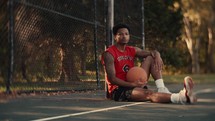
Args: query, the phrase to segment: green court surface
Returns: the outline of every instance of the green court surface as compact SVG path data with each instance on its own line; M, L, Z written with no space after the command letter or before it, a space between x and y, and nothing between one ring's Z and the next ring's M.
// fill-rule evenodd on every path
M197 103L193 105L171 104L159 104L147 102L116 102L105 99L105 91L101 90L82 92L73 93L66 95L44 96L40 95L13 99L0 103L0 121L64 121L126 121L136 120L147 121L214 121L215 117L215 84L197 84L194 91L197 95L198 99ZM182 87L182 85L171 84L166 86L173 92L178 92ZM153 84L150 88L155 89Z

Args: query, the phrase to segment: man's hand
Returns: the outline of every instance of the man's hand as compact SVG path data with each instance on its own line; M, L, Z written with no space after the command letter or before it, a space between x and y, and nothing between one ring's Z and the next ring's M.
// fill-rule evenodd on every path
M151 51L151 55L154 59L154 64L155 62L154 67L155 69L159 71L161 71L163 67L164 63L163 65L163 61L161 57L160 58L160 53L158 51L154 50L155 51Z
M147 85L147 82L146 81L142 81L140 78L139 80L132 82L131 82L133 87L143 87Z

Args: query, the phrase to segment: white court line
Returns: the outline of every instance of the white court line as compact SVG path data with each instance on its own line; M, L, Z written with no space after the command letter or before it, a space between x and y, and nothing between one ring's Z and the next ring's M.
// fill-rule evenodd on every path
M106 111L115 109L120 108L127 107L131 106L138 105L146 103L147 102L136 102L138 103L134 103L125 105L117 106L106 108L98 109L96 110L86 111L78 113L67 114L65 115L56 116L45 118L44 118L33 120L31 121L45 121L57 119L69 117L81 115L92 113Z
M80 112L81 113L75 113L63 115L50 117L46 118L44 118L33 120L31 121L45 121L57 119L69 117L81 115L93 113L98 112L106 111L120 108L127 107L131 106L138 105L146 103L147 102L136 102L138 103L134 103L125 105L117 106L106 108L99 109L95 110ZM211 89L203 89L195 92L195 94L207 93L211 92L215 92L215 89L209 88ZM152 102L151 104L153 104Z
M199 90L194 92L194 94L199 95L197 94L208 93L215 92L215 89L211 88L207 88L209 89L205 89Z

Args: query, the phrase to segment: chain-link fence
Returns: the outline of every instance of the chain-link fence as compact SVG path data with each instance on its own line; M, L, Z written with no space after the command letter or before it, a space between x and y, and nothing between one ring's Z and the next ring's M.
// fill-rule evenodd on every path
M1 18L0 29L1 38L0 47L0 65L1 63L0 72L0 78L1 88L8 91L13 90L33 91L50 90L71 90L96 89L99 87L103 87L104 77L103 68L100 63L100 56L105 49L106 31L107 0L1 0L0 5ZM133 44L142 44L140 31L139 35L133 36L137 41L133 41ZM119 19L119 18L115 21L128 22L132 23L131 19L126 20L125 18ZM135 23L141 32L141 17L140 17L139 24ZM139 11L139 17L141 14L141 5L138 5L137 11ZM131 3L126 3L122 0L124 6L128 6ZM139 0L131 4L137 3L141 4L141 0Z

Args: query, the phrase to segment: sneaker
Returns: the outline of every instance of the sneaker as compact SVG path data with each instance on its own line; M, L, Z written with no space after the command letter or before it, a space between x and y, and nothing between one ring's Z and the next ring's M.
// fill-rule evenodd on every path
M158 92L163 93L173 94L167 89L169 88L164 87L160 87L159 89L158 87Z
M193 81L191 77L188 76L184 78L184 89L179 92L180 96L179 95L180 101L182 104L192 104L196 102L197 101L196 97L193 93L193 89L194 85Z

